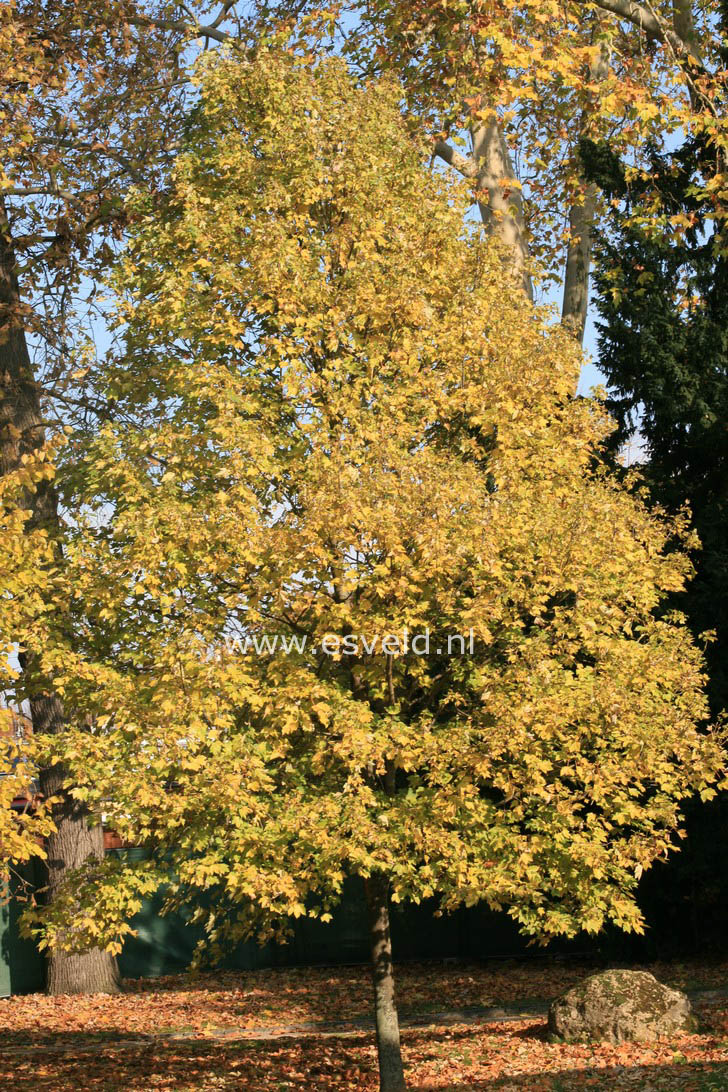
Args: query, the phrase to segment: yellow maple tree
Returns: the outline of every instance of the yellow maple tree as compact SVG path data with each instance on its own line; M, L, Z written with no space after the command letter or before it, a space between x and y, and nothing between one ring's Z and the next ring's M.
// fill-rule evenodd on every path
M697 791L709 797L724 765L721 739L706 728L702 656L678 616L660 616L660 603L689 577L689 561L667 544L688 534L685 523L647 509L636 482L619 483L601 465L600 447L611 426L599 406L570 397L582 359L573 338L531 305L505 273L496 244L463 218L468 195L458 184L425 169L421 144L402 120L395 83L356 87L341 60L304 60L273 50L242 58L233 50L202 65L201 91L168 192L135 197L133 235L115 277L118 317L127 347L97 378L116 415L89 437L78 435L60 461L59 485L84 501L67 533L57 593L61 622L49 611L23 637L52 680L70 718L66 732L49 740L47 761L64 763L70 793L150 854L144 861L88 861L31 927L44 945L119 947L143 894L166 882L170 906L212 891L212 905L198 912L215 947L252 933L267 937L289 916L329 917L348 875L364 878L370 907L382 1089L403 1088L387 926L387 902L439 896L444 910L485 900L539 939L599 930L608 920L637 931L643 923L634 896L639 874L677 842L681 800Z

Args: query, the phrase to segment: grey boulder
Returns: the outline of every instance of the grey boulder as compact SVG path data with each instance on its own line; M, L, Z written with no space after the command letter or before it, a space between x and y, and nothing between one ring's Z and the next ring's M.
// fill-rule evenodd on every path
M630 1041L647 1042L666 1036L693 1032L697 1025L687 996L681 992L663 985L650 973L631 970L610 970L588 977L551 1004L548 1017L548 1029L553 1039L568 1042L602 1042L614 1044Z

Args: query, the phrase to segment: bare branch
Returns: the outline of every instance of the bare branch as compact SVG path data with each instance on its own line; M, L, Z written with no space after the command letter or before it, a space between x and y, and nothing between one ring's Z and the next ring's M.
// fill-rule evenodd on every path
M688 18L683 1L678 0L677 17L673 24L688 34L687 40L666 26L658 14L651 5L650 0L645 5L629 0L590 0L598 7L630 22L645 33L648 37L665 45L676 63L682 70L692 98L696 102L700 102L709 113L715 114L715 106L696 83L694 76L707 73L700 58L700 52L692 21L692 15ZM589 0L578 0L583 3Z
M224 20L231 9L235 6L236 0L226 0L222 5L220 10L216 17L210 25L211 30L217 28Z
M142 172L136 168L129 159L114 149L101 145L67 138L51 137L45 138L41 137L37 139L38 144L47 145L81 153L93 152L113 161L123 168L134 181L140 181L144 178Z
M4 197L26 197L37 196L56 197L71 203L80 204L78 196L66 190L50 187L35 187L25 188L14 187L1 190Z
M226 32L217 29L215 25L205 26L180 20L165 19L148 16L137 15L129 17L127 21L130 25L143 26L175 31L191 38L202 38L211 39L223 43L233 40L233 36Z
M458 152L443 140L438 140L434 146L434 155L441 159L456 170L464 177L471 179L477 177L478 173L478 165L472 158L464 156Z
M651 38L671 46L680 57L690 56L691 52L686 43L673 31L665 27L650 8L632 0L591 0L595 5L603 10L610 12L631 23Z

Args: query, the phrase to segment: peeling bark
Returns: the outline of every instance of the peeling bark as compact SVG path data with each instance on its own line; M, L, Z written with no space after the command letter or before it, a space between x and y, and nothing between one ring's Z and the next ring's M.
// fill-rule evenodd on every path
M596 187L590 184L586 186L582 202L572 204L569 211L569 228L570 236L567 252L565 267L562 306L562 323L573 332L575 338L581 345L584 337L589 294L589 280L591 259L592 235L596 202Z
M592 242L598 192L597 185L585 181L579 201L574 201L569 210L569 238L565 266L562 305L562 323L571 330L579 344L583 343L588 304ZM594 82L600 82L606 78L609 68L609 57L606 47L602 47L599 58L590 67L590 79ZM588 118L582 117L582 131L586 126Z
M491 234L502 241L510 258L511 267L514 274L520 280L529 299L533 299L533 288L528 269L528 248L526 240L523 201L520 186L515 174L510 154L497 116L493 115L491 119L475 128L472 133L473 155L477 168L476 182L479 193L478 205L484 223Z

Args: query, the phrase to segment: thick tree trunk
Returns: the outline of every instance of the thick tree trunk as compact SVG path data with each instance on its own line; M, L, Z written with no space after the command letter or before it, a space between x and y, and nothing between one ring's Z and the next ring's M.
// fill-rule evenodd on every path
M103 831L100 823L90 825L88 812L63 790L64 772L60 766L41 770L40 785L43 795L60 795L60 801L53 811L56 830L46 841L48 898L51 902L70 869L78 868L91 858L102 859L104 851ZM120 989L120 978L115 958L99 949L76 953L55 950L50 952L47 963L47 993L54 994L117 993ZM39 698L31 703L34 728L40 723L42 731L58 730L63 721L63 711L57 697Z
M23 454L39 449L44 441L41 401L28 350L10 230L4 206L0 206L0 475L13 471ZM90 826L88 814L61 791L61 801L53 810L57 831L48 840L48 887L51 900L67 872L89 858L103 853L103 836L100 826ZM115 992L120 988L115 958L101 951L70 955L54 950L48 956L48 990L52 993ZM64 719L62 705L57 696L45 693L31 694L31 714L35 732L53 733L63 731ZM32 524L46 528L52 536L59 526L57 500L54 490L47 482L41 482L37 490L27 497L33 513ZM63 783L62 771L57 768L40 772L41 790L47 795L58 793ZM32 675L33 665L27 658L22 665L27 677Z
M489 232L500 239L505 246L514 275L521 280L528 298L533 300L533 288L528 269L528 248L526 240L522 193L512 163L508 147L502 132L498 118L495 113L491 119L475 128L472 135L473 155L477 165L477 185L481 196L478 203L482 219Z
M696 27L692 0L673 0L673 27L676 34L681 39L690 58L697 62L702 64L702 56L699 36ZM692 87L690 92L694 94Z
M398 1017L395 1000L394 981L388 907L388 883L385 877L378 875L368 879L365 883L369 917L372 970L373 978L378 1058L380 1081L380 1092L403 1092L406 1088L401 1053Z

